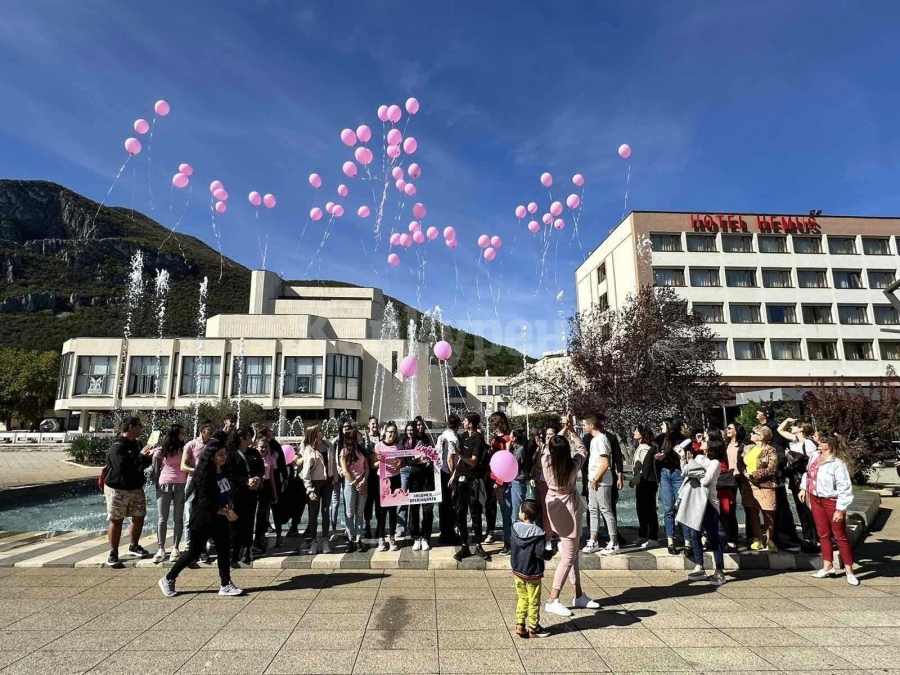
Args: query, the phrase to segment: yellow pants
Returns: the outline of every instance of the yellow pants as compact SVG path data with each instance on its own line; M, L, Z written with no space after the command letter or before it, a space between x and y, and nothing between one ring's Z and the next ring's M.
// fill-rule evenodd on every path
M516 624L524 624L531 628L538 627L539 623L541 596L541 580L524 580L518 577L514 577L517 596L516 619Z

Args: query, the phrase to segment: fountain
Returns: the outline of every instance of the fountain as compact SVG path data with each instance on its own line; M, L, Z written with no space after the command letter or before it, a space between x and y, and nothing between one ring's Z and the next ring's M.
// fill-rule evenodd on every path
M399 322L398 313L393 303L389 301L385 307L382 319L381 332L380 338L382 341L399 339ZM378 410L377 415L380 421L382 414L382 407L385 381L388 377L387 370L384 366L376 366L373 388L373 413L375 408L376 394L377 392Z
M169 288L169 274L167 270L156 270L155 291L155 297L157 305L157 334L156 353L154 369L154 376L153 409L151 415L151 431L155 430L157 415L157 398L160 392L162 353L162 344L166 311L166 305ZM174 372L173 367L169 370Z
M115 407L118 411L125 388L125 368L129 343L132 331L132 323L143 293L143 253L139 250L132 255L130 262L130 272L128 278L126 290L126 311L122 345L116 389L118 395L114 399Z
M416 414L416 375L406 379L404 390L404 406L407 412L407 420L413 420ZM407 351L409 356L417 357L417 328L415 319L410 319L408 324L407 347Z
M237 411L236 409L237 421L236 425L238 429L240 429L241 423L241 415L243 391L244 363L244 355L245 341L243 335L238 342L237 385Z
M279 413L277 423L277 427L276 435L282 435L284 432L285 417L284 404L284 397L285 375L284 367L281 366L278 381L278 407Z
M200 392L199 387L196 383L196 376L200 371L202 363L202 356L205 344L205 339L206 317L207 312L206 301L208 293L208 278L205 276L199 287L198 314L197 341L197 355L195 358L195 385L194 418L194 436L197 437L199 433L199 421ZM174 374L174 367L172 370Z

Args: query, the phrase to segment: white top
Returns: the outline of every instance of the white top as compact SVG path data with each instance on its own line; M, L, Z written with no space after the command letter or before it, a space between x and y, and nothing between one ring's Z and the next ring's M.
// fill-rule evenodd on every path
M611 446L605 434L602 432L592 437L590 444L590 448L588 464L588 474L589 480L592 480L601 467L601 458L605 456L611 463ZM612 486L612 470L607 470L603 475L599 483L600 485L607 486Z
M836 498L836 510L845 511L852 504L854 496L849 471L845 463L832 456L822 461L818 467L814 495L820 498ZM808 468L813 466L821 458L818 449L810 460ZM801 490L808 490L806 472L801 479Z
M457 454L458 450L459 442L458 436L455 432L448 428L438 437L436 445L441 451L442 463L441 468L444 473L449 473L448 458L449 456Z
M720 461L711 459L704 455L698 455L692 460L704 467L705 471L704 477L700 479L701 485L706 488L707 492L708 503L714 507L717 511L720 511L720 507L716 488L717 480L721 470L721 465Z
M808 457L812 457L817 451L817 447L814 441L810 439L806 439L803 441L796 440L789 443L789 449L791 453L804 454Z

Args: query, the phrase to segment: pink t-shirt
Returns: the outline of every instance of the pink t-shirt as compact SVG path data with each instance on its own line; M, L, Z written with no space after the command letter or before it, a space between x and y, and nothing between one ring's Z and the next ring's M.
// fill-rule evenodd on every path
M342 452L342 457L348 460L348 469L350 474L351 480L357 480L367 475L368 472L366 459L363 453L358 450L355 453L355 458L351 461L349 461L349 451L345 448Z
M266 452L268 453L262 457L264 466L264 479L268 480L271 478L273 471L277 465L277 459L274 453L270 452Z
M196 467L199 460L206 448L206 444L200 439L196 438L185 444L185 448L191 452L193 456L192 466Z
M398 475L402 466L402 459L398 457L384 460L385 470L385 476L389 478ZM379 453L385 451L399 449L400 445L388 445L381 441L375 446L374 452Z
M161 457L162 462L159 479L159 484L185 484L187 480L187 473L181 470L181 463L182 453L177 453L163 458L161 448L156 448L153 452L155 457Z

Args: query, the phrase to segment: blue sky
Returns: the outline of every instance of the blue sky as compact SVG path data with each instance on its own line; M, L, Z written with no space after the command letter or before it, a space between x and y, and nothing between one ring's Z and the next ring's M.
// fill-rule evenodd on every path
M900 25L900 5L890 2L779 2L661 3L593 2L315 3L298 0L241 0L139 3L110 0L32 0L6 7L0 27L0 102L0 176L54 180L100 201L126 156L122 146L136 117L152 118L152 102L165 97L173 112L158 121L150 152L152 170L148 181L146 151L129 163L108 203L134 207L172 228L184 213L178 229L215 245L208 210L208 183L219 178L230 192L229 211L220 218L223 253L252 268L261 266L257 235L268 236L267 268L291 278L328 278L375 286L425 310L439 304L450 323L520 347L519 325L530 325L529 352L559 347L558 318L573 311L574 268L622 217L626 164L615 153L620 142L633 146L628 209L740 212L805 212L814 207L838 214L896 215L900 209L896 76L900 48L885 27ZM339 140L340 129L366 123L380 136L376 106L404 101L417 96L422 107L407 129L420 143L413 160L423 166L416 199L429 207L424 225L455 226L460 246L450 251L440 239L402 253L400 268L388 268L386 242L373 252L372 221L354 215L359 204L372 204L371 184L345 179L339 167L352 154ZM540 240L515 219L514 206L535 199L546 209L549 196L537 179L544 170L555 174L555 199L571 192L570 176L579 171L586 179L579 243L572 240L571 217L562 233L554 231L542 266ZM317 255L327 222L310 223L300 241L310 206L334 198L341 182L351 187L346 211ZM171 192L170 179L181 161L195 167L191 205L185 210L186 191ZM382 228L405 227L412 217L391 187ZM480 261L476 238L482 233L501 235L505 245L489 265ZM255 215L245 196L252 188L278 196L277 209ZM325 180L318 197L306 181L312 171Z

